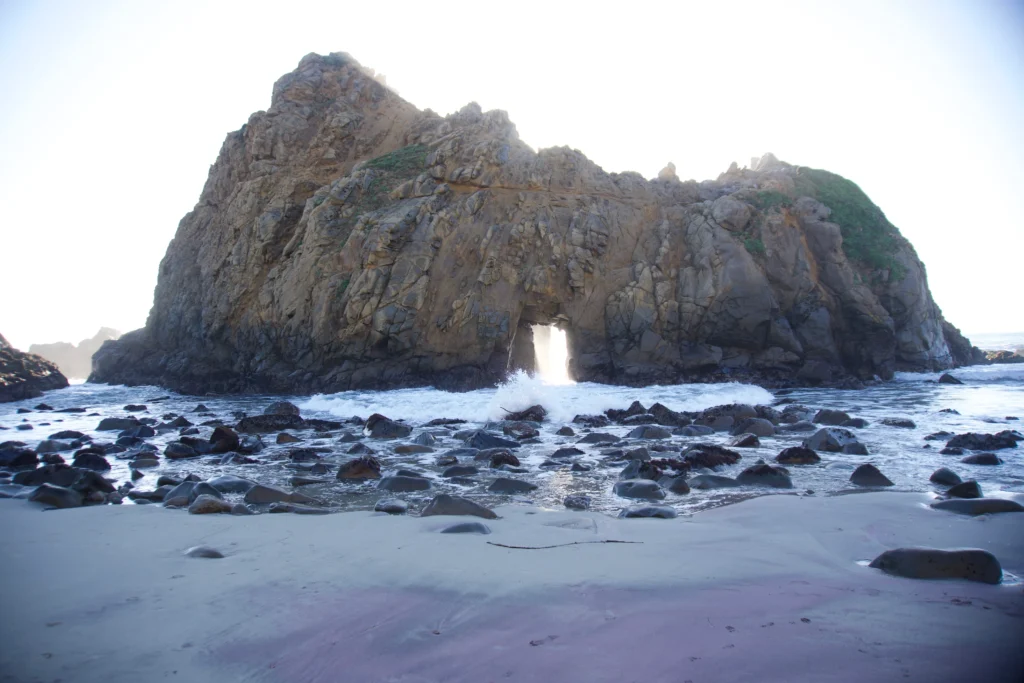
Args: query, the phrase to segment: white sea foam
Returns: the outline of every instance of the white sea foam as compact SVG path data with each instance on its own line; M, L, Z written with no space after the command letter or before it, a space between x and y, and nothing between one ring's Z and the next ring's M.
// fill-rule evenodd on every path
M951 370L949 374L965 382L991 382L1024 381L1024 364L998 364L996 365L982 365L968 366ZM944 373L919 373L897 372L894 377L895 381L916 382L931 380L936 380Z
M725 403L763 404L772 402L772 395L763 388L739 383L717 384L689 384L635 388L591 383L551 384L520 371L496 389L485 389L462 393L447 392L429 388L382 391L352 391L329 395L317 395L298 405L305 411L322 411L338 417L363 416L376 412L417 424L441 417L458 418L479 422L504 418L506 411L517 411L536 404L544 405L553 421L569 422L576 414L599 414L610 408L625 408L632 400L639 400L646 406L658 401L675 410L697 410Z

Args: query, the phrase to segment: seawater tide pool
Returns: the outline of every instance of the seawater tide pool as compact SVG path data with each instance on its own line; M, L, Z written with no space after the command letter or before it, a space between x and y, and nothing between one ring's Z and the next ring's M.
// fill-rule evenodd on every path
M746 384L689 384L638 388L586 383L550 384L521 372L497 388L456 394L427 388L301 396L181 396L159 388L79 384L34 400L0 406L0 441L19 440L32 447L59 430L78 430L98 441L114 441L118 433L95 431L102 417L125 416L124 405L145 404L148 410L131 414L158 418L177 413L198 425L211 419L234 425L237 414L259 415L273 401L290 400L301 408L303 417L339 420L379 413L414 427L411 438L391 441L361 439L375 451L386 476L402 468L417 470L432 482L429 490L399 494L416 510L437 493L461 494L486 505L519 502L560 509L567 494L590 495L593 509L612 514L637 501L616 496L611 490L626 462L608 460L607 451L644 445L640 440L612 446L578 444L586 428L570 422L577 414L597 414L638 401L648 407L657 401L676 411L694 411L729 403L774 405L781 410L783 402L844 411L869 423L854 431L869 455L822 453L820 464L788 466L795 488L784 490L753 486L672 494L660 502L687 513L765 494L831 495L859 489L849 482L850 474L861 464L872 463L895 483L891 490L942 492L928 478L939 467L948 467L965 480L977 480L988 498L1024 493L1024 460L1021 447L996 451L1003 464L991 466L964 464L959 456L941 454L945 441L924 441L924 436L938 431L992 433L1021 427L1021 421L1006 418L1024 418L1024 366L977 366L953 371L965 385L936 384L937 375L899 374L894 381L870 385L862 390L806 389L773 392ZM287 457L294 448L313 448L331 469L324 482L296 488L325 505L346 510L371 509L378 499L392 495L378 489L376 480L359 485L334 480L337 466L355 456L346 453L352 444L339 442L342 432L364 437L361 428L349 425L327 434L306 430L292 432L302 442L277 445L273 434L264 435L265 450L254 456L256 464L220 464L219 458L164 459L134 484L140 489L153 489L159 475L193 473L202 478L230 474L289 489L291 477L302 474ZM501 434L499 422L507 413L537 404L546 407L549 418L539 425L539 442L524 444L515 451L526 473L510 474L491 470L479 462L480 473L457 484L443 478L436 457L464 444L453 436L458 430L488 427ZM760 447L736 449L743 459L713 473L732 477L761 459L771 464L782 449L800 444L810 433L785 433L760 439ZM652 457L673 457L690 443L728 444L732 437L726 431L703 437L676 436L656 442L671 448ZM486 489L498 475L523 479L540 487L530 493L511 496L490 494ZM432 452L400 455L393 450L425 430L438 439ZM584 452L556 469L540 468L556 449L574 445ZM120 483L130 479L128 464L111 453L109 477ZM44 402L58 409L84 406L86 413L15 412ZM148 439L162 452L167 443L178 438L176 429ZM613 425L596 430L625 438L633 426ZM424 425L437 417L467 421L449 428ZM913 420L914 428L891 427L881 422L888 417ZM573 426L576 436L560 436L555 433L565 425ZM199 438L209 438L213 426L200 426ZM209 409L201 416L194 410L200 402ZM571 471L573 461L590 471ZM17 431L18 425L32 425L32 430Z

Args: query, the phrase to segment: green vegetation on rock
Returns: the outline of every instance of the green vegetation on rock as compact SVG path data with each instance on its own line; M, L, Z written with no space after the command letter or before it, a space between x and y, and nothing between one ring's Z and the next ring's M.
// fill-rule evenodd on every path
M425 145L416 144L408 146L395 151L370 160L366 163L366 167L381 170L403 176L414 175L426 165L427 149Z
M748 238L744 240L744 245L748 252L754 255L763 255L765 252L765 247L761 239L753 238Z
M856 184L836 174L817 169L801 168L795 179L797 184L797 194L814 197L832 210L829 220L839 225L843 239L843 249L849 259L876 269L888 269L893 280L901 280L905 275L905 268L893 259L893 254L900 246L900 234L896 227L889 222L884 214Z
M791 206L793 200L785 194L777 191L770 190L758 191L754 198L753 202L760 210L767 210L778 207L787 207Z

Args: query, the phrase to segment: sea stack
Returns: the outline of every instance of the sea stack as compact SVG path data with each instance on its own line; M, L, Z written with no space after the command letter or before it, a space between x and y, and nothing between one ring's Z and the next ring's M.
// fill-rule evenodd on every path
M939 370L970 362L974 349L942 316L929 291L924 268L911 245L854 183L830 172L789 165L768 154L706 182L680 181L671 165L653 181L634 173L607 173L578 151L563 147L534 151L521 140L507 114L470 104L446 117L414 108L345 53L307 56L274 86L271 106L228 135L195 209L183 218L161 264L154 305L145 328L105 343L94 359L91 381L161 385L185 392L318 392L423 385L464 389L494 384L533 358L531 325L556 325L567 333L570 373L576 379L629 385L709 379L825 383L852 378L891 377L895 370Z

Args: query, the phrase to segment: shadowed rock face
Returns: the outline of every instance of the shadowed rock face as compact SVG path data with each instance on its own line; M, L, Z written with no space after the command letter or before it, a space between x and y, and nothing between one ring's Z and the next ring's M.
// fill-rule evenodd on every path
M228 136L196 207L184 217L160 267L154 305L146 327L107 344L95 355L92 381L159 384L184 391L329 391L428 384L466 389L502 380L510 368L533 366L531 324L555 324L567 331L571 372L576 379L619 383L747 377L763 381L798 378L816 383L849 375L889 377L896 369L938 369L964 362L947 344L941 313L929 294L924 269L912 248L853 184L829 173L787 165L767 154L750 169L732 168L713 182L681 182L672 173L650 182L635 173L609 174L568 147L534 151L521 141L504 111L483 112L473 103L444 119L401 100L346 54L310 55L275 84L271 107ZM969 343L955 340L961 356Z
M41 396L46 391L68 387L68 380L58 369L56 365L37 355L23 352L12 347L2 335L0 335L0 402L8 402Z

